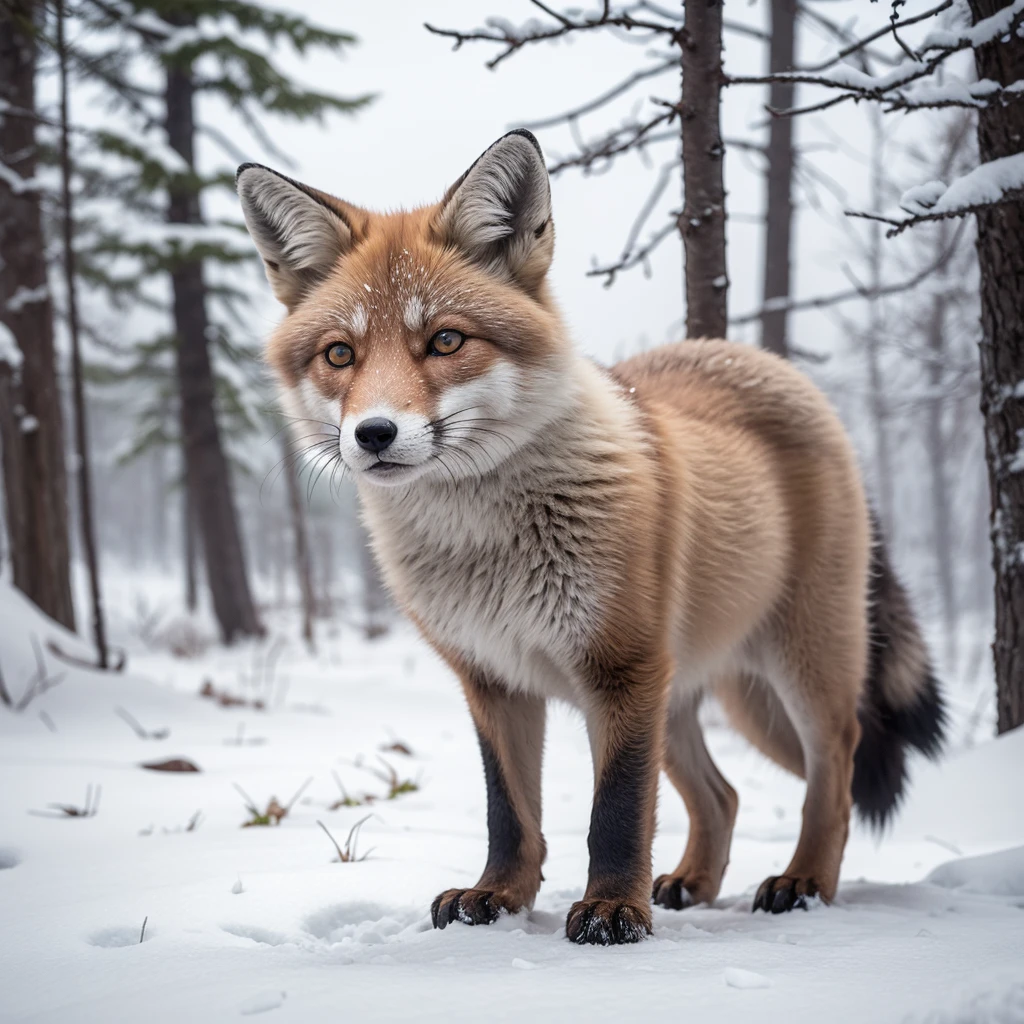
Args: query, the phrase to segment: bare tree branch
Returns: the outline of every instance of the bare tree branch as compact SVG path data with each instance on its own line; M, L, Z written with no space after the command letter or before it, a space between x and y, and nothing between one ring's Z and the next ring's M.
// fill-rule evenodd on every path
M612 285L618 273L638 265L648 266L648 260L651 255L665 239L677 231L677 226L674 218L655 233L646 244L629 255L625 256L615 263L607 266L597 266L587 272L587 276L594 277L606 277L604 284L606 288Z
M1011 204L1024 203L1024 188L1008 189L997 199L936 212L919 213L903 219L892 218L873 213L860 211L844 211L846 216L865 219L891 225L891 229L886 232L887 239L897 236L905 230L923 223L962 217L978 213L993 207Z
M819 72L831 68L849 56L865 49L873 42L891 33L895 35L897 29L906 27L931 18L952 6L953 0L944 0L939 5L920 14L901 21L896 20L896 13L894 12L889 24L862 38L855 40L828 59L816 65L810 65L800 68L804 72ZM801 12L841 38L849 38L849 33L824 16L807 5L801 5ZM913 60L919 57L907 51Z
M507 23L491 23L493 27L464 32L459 30L442 29L425 22L424 27L433 34L454 40L453 49L459 49L465 42L484 41L503 45L505 49L485 64L491 70L529 43L554 40L573 33L605 28L617 28L629 31L638 30L674 38L682 32L682 26L638 18L627 8L612 12L610 0L605 0L599 16L583 16L577 19L558 13L539 0L530 0L534 5L556 21L556 25L534 27L529 24L521 30Z
M678 59L674 56L661 63L635 73L604 93L590 101L563 113L535 121L523 123L522 127L535 130L539 130L573 120L599 109L617 97L627 92L637 83L662 74L669 70L678 70Z
M921 270L903 281L873 289L861 284L851 277L853 287L842 291L806 299L793 299L789 297L770 301L759 309L743 315L730 318L730 325L741 325L761 320L768 313L782 309L792 312L831 307L851 300L862 299L870 300L911 290L948 264L957 250L963 232L961 227L954 234L950 243L937 258ZM849 278L851 274L848 267L843 267Z
M671 107L649 121L628 124L611 131L591 144L581 144L579 153L558 161L549 167L549 173L555 175L566 169L573 167L589 170L595 164L633 150L640 149L656 141L662 141L666 138L675 137L675 133L655 136L650 135L654 128L672 123L676 116L675 106Z

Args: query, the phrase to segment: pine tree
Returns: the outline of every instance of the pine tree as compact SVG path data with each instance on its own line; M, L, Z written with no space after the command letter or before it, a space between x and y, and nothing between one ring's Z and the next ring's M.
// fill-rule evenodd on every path
M267 115L300 120L319 119L332 112L352 113L368 102L370 97L345 98L303 88L284 75L273 59L273 48L285 43L301 54L318 48L338 52L356 41L350 34L313 26L300 17L233 0L160 0L114 4L101 0L81 0L74 9L80 33L71 55L78 78L99 87L117 119L90 133L92 160L79 162L82 188L91 201L80 222L80 274L123 311L146 305L169 313L172 329L111 353L100 375L109 382L147 381L146 398L138 405L140 431L124 455L138 454L155 444L176 443L182 448L184 505L193 515L215 613L225 642L262 630L249 587L240 526L231 485L230 438L253 435L264 401L252 370L259 362L241 340L249 282L237 271L253 263L253 252L239 223L208 224L203 215L203 198L213 190L234 187L229 169L202 173L196 146L209 141L234 164L244 157L220 128L202 120L207 97L223 102L263 149L277 153L260 119ZM124 217L109 218L112 204L132 214L126 231ZM177 406L177 425L167 423L168 398Z
M54 345L53 312L48 281L42 217L43 185L36 173L41 159L36 106L36 81L39 53L37 34L44 8L31 0L6 0L0 4L0 408L6 517L14 583L51 617L71 629L75 628L69 569L70 554L62 404Z

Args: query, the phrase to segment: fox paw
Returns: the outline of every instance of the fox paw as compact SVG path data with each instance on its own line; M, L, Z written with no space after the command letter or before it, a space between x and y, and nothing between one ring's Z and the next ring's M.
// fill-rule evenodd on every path
M634 943L642 940L652 932L649 908L613 901L584 899L573 904L567 918L566 933L569 939L578 944L596 944L605 945Z
M431 915L433 926L442 930L449 924L456 922L472 925L493 923L502 913L516 913L521 907L512 905L511 901L500 893L495 891L479 889L450 889L437 896L431 905Z
M652 890L652 900L656 905L673 910L682 910L700 903L710 903L713 897L706 882L695 876L664 874L655 879Z
M769 877L760 886L755 897L752 911L762 910L775 914L784 913L796 908L808 910L808 900L819 895L819 885L811 878L802 878L782 875Z

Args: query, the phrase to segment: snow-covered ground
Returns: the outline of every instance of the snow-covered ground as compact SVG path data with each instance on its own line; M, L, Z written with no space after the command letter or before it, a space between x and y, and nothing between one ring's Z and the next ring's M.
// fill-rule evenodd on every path
M563 939L563 917L585 882L591 766L582 724L565 709L551 715L545 780L546 880L534 912L484 927L431 931L427 908L439 890L475 882L486 855L485 795L474 736L456 682L406 628L370 644L352 628L322 629L316 656L278 640L181 659L134 639L127 673L111 675L69 667L43 647L46 671L64 679L18 713L0 705L0 1021L215 1023L263 1013L268 1021L527 1021L580 1020L884 1022L1021 1024L1024 1020L1024 732L955 753L939 766L916 764L912 794L897 825L880 841L858 827L850 837L837 904L774 918L748 912L755 885L785 866L797 838L802 787L724 728L709 729L714 756L740 793L741 808L723 896L713 908L655 912L655 937L632 948L580 948ZM37 670L31 640L55 639L66 653L88 656L87 646L46 621L6 584L0 584L0 669L15 703ZM678 797L666 784L661 794L655 868L673 868L684 844L688 821ZM366 806L339 807L335 771L351 796L385 793L386 785L369 771L380 756L420 789ZM263 810L272 795L286 803L310 776L312 781L279 827L240 827L249 816L235 783ZM343 844L351 826L372 811L359 836L360 862L340 863L318 820ZM102 791L95 817L39 816L55 803L83 805L88 785ZM140 768L142 761L190 758L201 773L160 773ZM208 681L215 691L266 703L224 707L198 693ZM161 738L140 738L117 711L119 707ZM412 752L380 751L398 741Z

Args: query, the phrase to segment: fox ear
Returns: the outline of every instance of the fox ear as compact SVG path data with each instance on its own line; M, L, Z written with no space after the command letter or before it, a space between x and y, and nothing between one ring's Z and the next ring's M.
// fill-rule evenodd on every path
M455 246L488 271L517 283L530 293L540 285L551 263L554 245L549 180L539 143L529 130L519 129L507 134L492 145L446 193L438 216L437 229L444 242Z
M352 246L353 235L351 222L339 200L260 165L249 163L238 168L236 186L249 232L263 260L268 280L276 297L291 310L308 290L326 276L340 257Z

